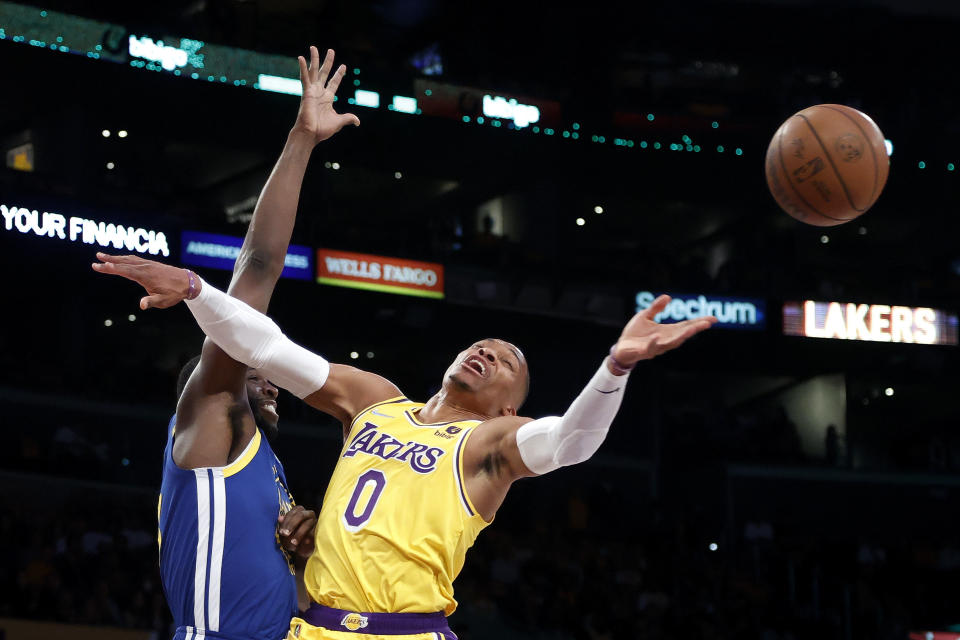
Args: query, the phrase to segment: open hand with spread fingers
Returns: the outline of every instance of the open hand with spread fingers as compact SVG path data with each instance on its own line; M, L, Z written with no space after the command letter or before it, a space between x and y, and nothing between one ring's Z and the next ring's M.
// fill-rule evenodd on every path
M144 310L151 308L168 308L185 299L191 299L199 293L202 281L188 270L132 255L116 256L98 252L97 257L101 262L91 264L94 270L101 273L116 275L132 280L143 286L147 293L140 301L140 308Z
M348 125L360 126L360 121L356 115L347 113L339 114L334 110L333 105L336 92L346 72L346 66L342 64L331 74L334 62L334 50L328 50L321 66L318 49L311 45L309 66L303 55L298 57L302 95L294 130L310 134L317 143L327 139Z
M660 295L650 307L634 315L624 328L618 341L611 352L617 362L629 366L641 360L650 359L678 347L693 336L709 328L718 321L712 315L671 324L659 324L654 318L664 310L672 299L666 295Z

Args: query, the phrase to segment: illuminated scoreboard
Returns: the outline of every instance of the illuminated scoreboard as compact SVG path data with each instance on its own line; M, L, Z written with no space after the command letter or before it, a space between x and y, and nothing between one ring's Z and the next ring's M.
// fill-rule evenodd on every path
M926 307L914 307L805 300L801 302L786 302L783 309L783 330L785 335L832 339L915 344L958 345L958 314Z

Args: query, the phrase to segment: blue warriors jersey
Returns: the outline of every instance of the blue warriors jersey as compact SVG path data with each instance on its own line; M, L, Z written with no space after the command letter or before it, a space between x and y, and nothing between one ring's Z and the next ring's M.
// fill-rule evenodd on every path
M277 537L277 516L289 511L294 503L287 487L282 466L259 429L239 458L227 466L181 469L173 460L175 417L169 423L160 499L158 506L161 581L177 628L177 640L203 640L205 636L245 640L278 640L286 635L291 617L297 614L297 595L293 568Z

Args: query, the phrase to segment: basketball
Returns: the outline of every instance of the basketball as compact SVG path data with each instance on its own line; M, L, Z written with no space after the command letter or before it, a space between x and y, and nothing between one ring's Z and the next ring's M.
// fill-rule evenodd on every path
M766 176L769 189L781 208L797 220L815 226L835 226L854 219L868 210L877 200L888 178L889 164L884 135L871 118L858 110L838 104L822 104L809 107L791 116L779 127L769 145L766 157Z

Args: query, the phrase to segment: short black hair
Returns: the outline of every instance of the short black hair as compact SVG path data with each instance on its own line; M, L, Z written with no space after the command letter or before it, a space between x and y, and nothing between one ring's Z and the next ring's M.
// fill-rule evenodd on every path
M176 398L178 402L190 377L200 362L201 357L200 355L196 355L184 364L180 371L177 381Z

